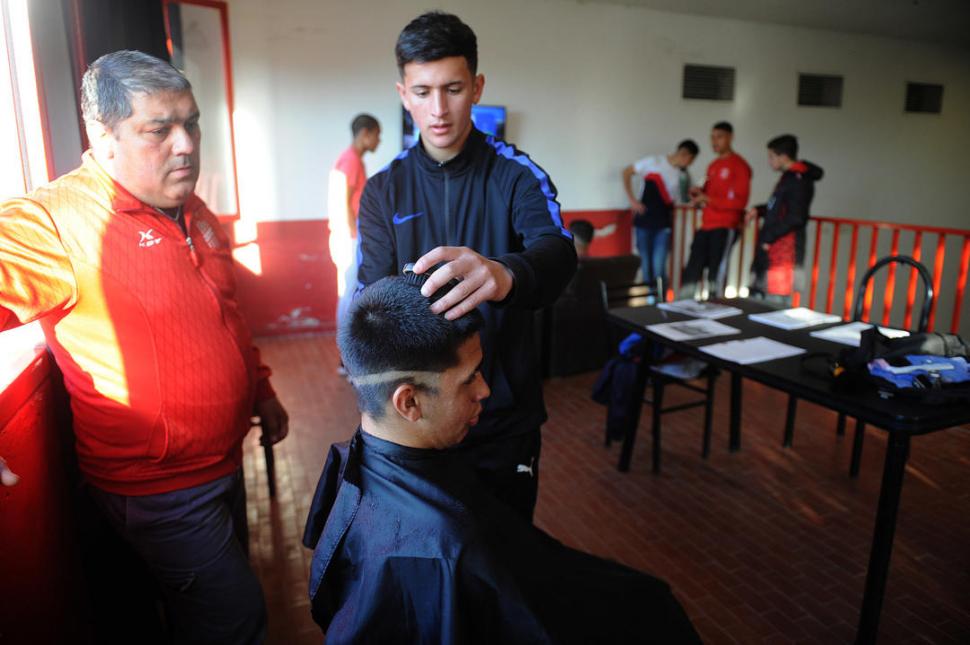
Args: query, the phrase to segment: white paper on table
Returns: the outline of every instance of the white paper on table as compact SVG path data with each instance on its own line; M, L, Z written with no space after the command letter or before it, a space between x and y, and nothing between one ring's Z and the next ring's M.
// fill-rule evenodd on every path
M814 326L842 321L841 316L817 311L804 307L781 310L748 315L750 320L775 327L787 330L801 329Z
M776 341L763 337L756 337L747 339L722 342L699 348L703 351L719 358L744 365L785 358L805 353L805 349Z
M810 332L811 336L817 337L822 339L847 345L858 347L861 341L861 333L865 330L872 327L871 324L857 321L842 325L836 326L821 330ZM910 331L882 327L878 327L879 331L885 336L891 338L896 338L910 335Z
M741 309L726 305L703 301L698 301L691 299L684 299L671 302L659 303L656 307L666 310L699 318L716 319L737 315L743 313Z
M710 319L698 318L682 321L648 325L645 329L675 341L696 340L706 338L741 333L738 329Z

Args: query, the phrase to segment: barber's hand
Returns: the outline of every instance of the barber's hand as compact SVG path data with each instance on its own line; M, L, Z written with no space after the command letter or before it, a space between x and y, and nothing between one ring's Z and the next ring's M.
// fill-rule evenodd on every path
M4 459L0 456L0 483L4 486L14 486L20 481L20 477L11 471L8 467Z
M455 277L461 281L450 292L432 305L432 311L437 314L445 313L446 319L453 320L476 308L480 303L488 301L500 301L506 298L514 286L514 279L510 270L504 265L496 261L488 259L467 247L438 247L424 255L415 262L414 273L422 274L438 263L445 263L432 273L422 288L422 294L429 297Z
M645 205L641 202L637 201L631 201L630 203L631 209L634 214L644 214L647 209Z
M764 244L761 244L761 249L767 252L770 250L770 244L766 243L762 243Z
M260 441L261 445L273 445L284 439L288 433L288 415L277 397L255 402L255 413L260 419L259 424L262 430Z

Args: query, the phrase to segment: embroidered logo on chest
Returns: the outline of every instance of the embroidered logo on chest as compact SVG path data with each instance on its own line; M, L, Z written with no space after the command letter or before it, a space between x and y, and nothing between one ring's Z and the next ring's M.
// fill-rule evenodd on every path
M153 229L149 229L146 231L139 231L140 238L138 246L144 248L152 247L160 243L163 238L155 237L153 233Z
M722 168L720 172L720 178L723 179L727 179L730 175L730 170L727 168Z

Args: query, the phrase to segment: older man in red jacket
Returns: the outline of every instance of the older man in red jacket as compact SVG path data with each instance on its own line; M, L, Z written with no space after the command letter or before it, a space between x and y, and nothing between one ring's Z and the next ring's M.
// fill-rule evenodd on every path
M92 64L82 81L82 109L91 146L78 169L23 197L0 204L0 330L38 319L70 393L79 466L91 494L115 529L134 547L156 577L165 596L168 622L176 642L255 643L265 639L265 606L260 585L248 563L245 494L241 470L242 444L254 414L261 418L265 442L276 443L287 434L287 415L274 393L237 304L229 241L215 217L193 192L199 173L199 111L188 81L169 64L140 52L122 51L103 56ZM0 478L6 486L16 483L17 477L0 462Z

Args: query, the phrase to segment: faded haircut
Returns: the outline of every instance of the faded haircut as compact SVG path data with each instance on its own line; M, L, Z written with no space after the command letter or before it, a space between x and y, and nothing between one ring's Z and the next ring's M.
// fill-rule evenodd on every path
M356 392L360 411L375 419L381 418L392 393L400 384L409 383L421 389L429 389L427 384L407 374L417 372L441 373L459 364L458 348L482 328L484 318L476 309L452 321L430 311L431 301L420 293L420 287L400 276L382 278L360 292L338 330L337 341L343 362ZM387 374L388 379L378 377Z
M471 28L455 15L439 11L432 11L423 14L412 20L401 32L395 47L395 53L400 75L403 77L405 65L412 62L421 63L432 62L450 57L460 56L465 58L472 76L476 76L478 59L477 50L477 37Z
M131 50L120 50L102 56L92 63L84 75L81 84L81 109L85 121L96 121L110 130L132 114L132 95L140 93L151 95L160 92L182 92L191 90L191 85L184 75L167 62L139 51Z

